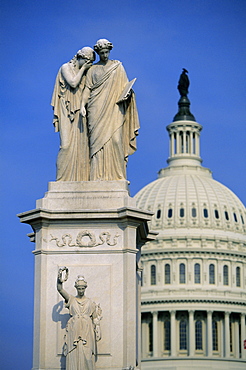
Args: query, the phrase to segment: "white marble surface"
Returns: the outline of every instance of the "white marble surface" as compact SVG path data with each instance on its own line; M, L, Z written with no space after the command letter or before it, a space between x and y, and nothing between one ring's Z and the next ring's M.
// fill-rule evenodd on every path
M106 182L58 182L49 184L49 190L43 199L37 201L37 209L23 213L19 216L22 222L29 223L34 228L36 244L34 253L35 257L35 307L34 330L34 362L33 369L60 369L65 367L65 360L62 354L63 340L68 311L64 306L63 300L56 291L56 280L59 267L68 266L70 274L68 281L64 283L65 289L72 294L75 289L73 285L76 277L81 274L85 276L88 283L86 295L101 306L103 313L101 323L102 338L98 343L98 356L96 364L96 369L108 369L121 370L136 365L139 345L139 332L137 328L139 324L139 302L137 277L139 273L136 269L137 263L136 257L139 252L136 242L137 230L141 228L141 245L148 236L148 229L147 222L151 217L151 213L142 211L135 208L135 202L128 194L128 186L126 181L118 181Z
M128 186L128 181L124 180L119 181L94 181L72 182L67 181L51 182L49 184L49 189L44 198L37 200L36 207L39 208L55 210L72 210L91 209L95 210L98 209L102 210L111 209L117 209L121 207L136 207L135 199L129 197Z

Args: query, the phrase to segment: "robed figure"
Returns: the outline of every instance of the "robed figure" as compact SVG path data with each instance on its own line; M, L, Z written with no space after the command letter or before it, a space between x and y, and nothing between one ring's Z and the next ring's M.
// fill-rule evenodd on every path
M70 318L67 323L64 347L64 351L63 352L66 357L66 370L94 370L96 369L95 365L97 354L96 342L101 339L100 323L101 317L101 307L84 295L87 284L83 276L79 275L75 283L75 287L77 291L77 295L75 296L69 294L63 287L63 282L66 281L68 275L68 269L64 267L59 269L57 281L57 290L65 300L65 307L69 309ZM67 275L64 280L62 276L64 270L67 270Z
M87 118L90 158L90 180L121 180L126 179L126 165L128 156L134 153L136 149L136 137L138 133L139 123L134 94L133 90L129 89L123 97L122 92L127 88L128 80L126 73L121 62L114 60L109 60L110 51L113 47L112 43L105 39L99 39L94 48L100 58L99 62L95 64L88 70L85 83L85 87L82 96L81 114Z
M55 127L55 131L60 133L60 148L57 159L57 168L56 181L88 181L90 168L89 163L89 147L86 120L80 115L81 99L85 83L86 74L92 63L95 59L95 52L89 47L84 47L67 63L63 64L59 70L56 79L51 104L54 110L54 116L53 123Z

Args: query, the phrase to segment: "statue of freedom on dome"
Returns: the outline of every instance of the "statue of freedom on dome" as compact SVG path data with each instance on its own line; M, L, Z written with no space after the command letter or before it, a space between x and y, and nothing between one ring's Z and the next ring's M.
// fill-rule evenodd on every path
M190 85L189 79L187 75L188 71L184 68L183 67L183 71L180 76L178 84L178 89L181 96L182 98L183 96L187 97L188 93L189 83Z

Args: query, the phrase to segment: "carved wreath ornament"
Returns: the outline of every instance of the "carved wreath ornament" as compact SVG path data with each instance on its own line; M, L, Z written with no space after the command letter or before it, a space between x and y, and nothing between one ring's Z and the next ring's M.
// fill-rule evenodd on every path
M96 237L94 233L87 230L85 230L78 233L75 244L72 243L72 236L69 234L65 234L61 237L61 241L56 237L54 237L51 233L51 237L50 241L51 241L55 240L58 247L62 247L66 246L73 247L95 247L101 245L105 243L110 246L114 246L117 244L118 240L117 240L120 235L117 232L115 235L112 242L110 240L112 235L108 232L102 232L99 236L99 241L96 240ZM87 240L85 240L85 237L88 237ZM89 237L89 242L88 240Z

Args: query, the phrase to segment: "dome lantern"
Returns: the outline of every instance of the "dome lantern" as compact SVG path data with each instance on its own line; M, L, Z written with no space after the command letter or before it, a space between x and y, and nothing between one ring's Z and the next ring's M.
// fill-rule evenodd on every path
M169 140L170 155L167 162L170 166L181 166L185 165L194 166L200 166L202 161L200 154L200 133L203 127L198 123L197 123L194 116L190 111L190 102L187 96L188 95L189 79L187 75L188 71L184 67L182 73L181 73L178 85L178 89L181 96L178 103L179 108L178 112L175 116L173 122L166 127L169 134Z

